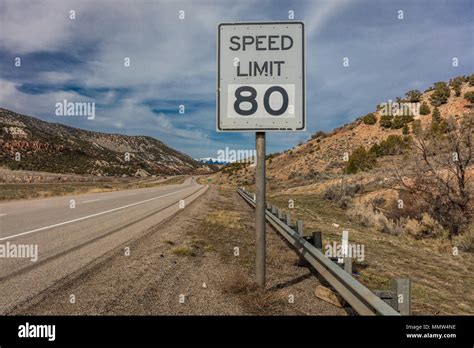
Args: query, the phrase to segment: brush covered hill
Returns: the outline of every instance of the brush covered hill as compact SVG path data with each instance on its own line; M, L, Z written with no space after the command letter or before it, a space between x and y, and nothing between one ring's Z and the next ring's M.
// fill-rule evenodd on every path
M386 115L395 112L379 106L374 111L328 133L320 131L315 133L309 140L284 152L272 154L267 157L267 178L269 182L284 186L301 186L308 184L321 177L325 178L342 174L347 170L347 160L355 150L362 147L368 151L373 147L378 146L388 139L390 141L400 139L413 133L416 127L426 128L431 126L434 112L441 122L451 116L460 121L472 109L474 90L474 75L453 78L448 83L442 82L436 83L424 92L414 91L407 92L406 98L394 98L393 102L406 103L418 103L419 110L415 107L409 111L409 115L402 116ZM216 178L218 182L240 185L252 185L254 181L254 169L248 165L235 163L223 168ZM379 167L389 163L393 159L387 158L381 158L378 162ZM439 110L439 116L435 110Z
M84 130L55 123L51 123L0 108L0 166L15 170L20 169L24 170L60 173L86 174L100 176L135 176L193 174L208 173L212 171L211 166L201 164L188 156L167 146L159 140L146 136L131 136L116 134L110 134ZM21 160L15 160L18 153ZM130 154L127 162L126 153Z
M380 107L356 120L329 133L317 132L308 141L284 152L269 155L267 159L267 201L290 213L293 221L300 219L304 221L305 231L322 231L324 246L340 243L344 231L349 231L351 243L363 245L365 258L362 262L354 261L358 280L371 289L388 288L393 278L410 278L412 283L412 315L474 315L472 288L474 284L474 133L474 76L453 79L448 83L439 83L425 91L407 93L406 100L418 100L420 115L386 116ZM240 185L253 192L255 166L234 162L215 174L214 182L227 186Z

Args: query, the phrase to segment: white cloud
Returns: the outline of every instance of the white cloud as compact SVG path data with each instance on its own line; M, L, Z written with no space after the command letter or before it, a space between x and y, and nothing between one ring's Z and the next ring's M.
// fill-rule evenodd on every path
M432 12L437 10L421 5L424 20L403 26L380 17L394 14L378 12L370 1L329 0L301 1L297 2L257 0L233 1L204 0L200 1L170 1L162 0L129 2L124 0L81 1L75 0L48 0L39 2L23 0L3 0L0 5L1 32L0 39L0 52L22 55L41 52L67 54L80 64L71 63L61 67L24 60L25 67L31 69L32 76L25 74L15 79L15 71L8 71L8 80L2 80L1 106L33 116L52 115L54 103L63 99L96 101L96 120L67 119L68 124L85 128L114 132L152 135L181 150L204 157L206 152L213 154L216 148L253 143L252 135L214 135L215 119L214 108L216 64L216 23L225 21L285 19L288 9L295 8L296 19L302 18L306 21L307 43L307 87L308 132L292 134L281 133L269 136L272 147L289 148L316 129L328 129L368 112L381 99L392 97L412 84L418 89L428 82L463 73L473 57L469 42L472 24L445 22L451 8L447 6L436 17ZM69 91L27 94L18 90L19 84L14 80L39 85L78 87L92 93L97 89L103 90L94 100ZM155 114L147 101L183 103L187 106L187 115ZM455 53L463 66L455 72L443 65ZM351 57L351 68L341 71L342 56ZM132 66L124 67L122 60L130 56ZM186 13L186 20L179 20L178 13L182 8ZM188 112L193 104L201 103L206 106ZM70 9L76 10L76 20L69 20ZM407 22L417 14L411 7ZM35 71L35 66L43 66L45 71ZM410 2L396 1L409 7ZM455 11L449 16L460 16Z

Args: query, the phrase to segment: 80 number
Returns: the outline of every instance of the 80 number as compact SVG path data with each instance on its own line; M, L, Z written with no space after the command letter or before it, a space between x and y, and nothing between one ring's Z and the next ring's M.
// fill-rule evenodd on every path
M283 88L279 86L272 86L266 90L264 95L263 100L264 107L267 113L273 116L279 116L283 114L287 111L288 107L288 100L289 100L287 91ZM250 86L240 86L235 91L235 96L234 109L237 114L244 116L248 116L252 115L256 112L258 108L258 104L256 100L257 94L256 89ZM273 93L280 93L282 97L283 101L281 106L278 110L273 109L270 105L270 98ZM241 109L241 104L246 102L251 104L251 108L247 110ZM246 96L242 94L246 92L250 94Z

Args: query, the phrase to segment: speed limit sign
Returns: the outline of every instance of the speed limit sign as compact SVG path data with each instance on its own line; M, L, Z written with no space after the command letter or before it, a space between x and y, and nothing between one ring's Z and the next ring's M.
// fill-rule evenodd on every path
M305 65L304 24L300 22L258 22L240 23L221 23L218 27L218 55L217 60L218 66L217 89L217 131L276 131L305 130Z

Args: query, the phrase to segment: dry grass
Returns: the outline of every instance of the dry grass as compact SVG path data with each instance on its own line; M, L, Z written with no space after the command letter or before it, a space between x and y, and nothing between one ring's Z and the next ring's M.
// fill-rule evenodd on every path
M215 225L220 225L232 229L241 230L243 227L240 220L240 215L238 212L230 210L218 210L211 213L207 216L205 221L210 224Z
M245 233L253 228L246 222L248 213L235 208L232 202L235 191L224 190L220 189L218 199L209 204L214 210L206 216L203 222L199 224L193 232L196 238L206 240L204 250L209 251L211 250L219 254L223 263L242 266L247 270L252 270L254 259L254 243L252 234ZM234 256L234 247L248 252L241 252L238 257Z
M393 221L389 219L381 212L374 209L372 205L367 203L357 204L353 206L347 211L347 215L363 226L366 227L373 227L378 231L384 233L397 235L401 233L401 229L399 225Z
M175 242L170 240L163 240L162 243L171 245L175 245Z
M251 292L256 290L257 286L250 278L248 275L239 270L233 270L225 275L221 282L221 288L224 293L233 294L239 294Z
M472 224L467 232L454 238L454 245L458 247L461 251L467 252L474 253L474 224Z
M280 313L284 305L285 299L282 294L272 291L262 291L255 282L253 282L249 276L238 270L234 270L234 271L227 273L221 284L221 290L225 293L239 296L240 299L245 312L250 314L261 315L276 315Z
M178 246L180 247L176 247L171 250L172 253L178 256L195 256L193 248L188 246Z
M421 221L414 219L407 219L404 229L406 233L414 238L419 239L430 237L447 237L447 233L428 213L423 213Z
M247 293L246 295L242 297L242 302L244 307L247 312L251 314L266 315L278 315L283 310L285 298L281 294L274 291L266 291L256 290L256 291Z
M459 249L459 255L453 255L453 246L442 233L435 238L416 239L407 233L399 235L380 233L380 227L376 228L369 225L377 226L374 211L370 210L367 214L359 213L362 217L368 216L369 223L362 220L357 221L344 210L326 200L319 195L280 195L271 197L271 203L276 204L281 207L287 206L288 199L293 199L295 203L295 209L291 209L292 219L300 218L304 220L305 231L309 233L315 230L322 230L324 242L340 241L342 237L342 230L349 230L349 243L363 244L365 249L365 267L358 270L360 281L371 289L389 289L392 278L399 277L409 277L412 281L412 292L413 314L438 315L474 315L474 294L471 290L474 286L474 253L465 251L472 249L473 234L465 234L456 238L453 242ZM337 229L332 223L338 224Z

